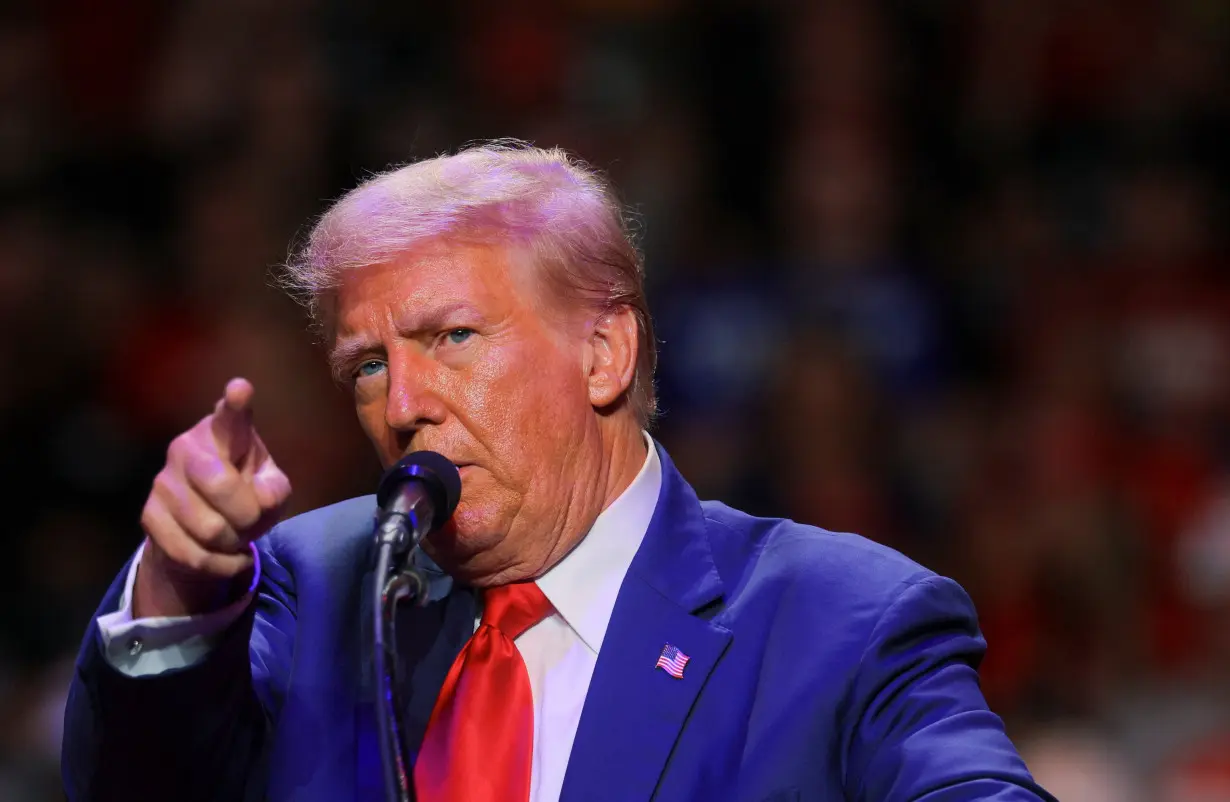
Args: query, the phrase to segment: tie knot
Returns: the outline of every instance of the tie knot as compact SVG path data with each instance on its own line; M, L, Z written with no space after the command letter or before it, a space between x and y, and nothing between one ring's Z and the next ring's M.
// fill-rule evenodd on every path
M510 639L515 639L528 629L545 618L552 611L552 605L536 583L528 582L501 586L486 589L483 594L483 611L481 623L491 626L499 630Z

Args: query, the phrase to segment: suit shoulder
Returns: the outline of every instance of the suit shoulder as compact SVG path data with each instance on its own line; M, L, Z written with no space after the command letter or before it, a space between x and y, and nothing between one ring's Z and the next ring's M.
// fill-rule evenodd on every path
M896 550L856 534L831 531L787 519L755 517L715 502L703 502L702 507L707 530L724 583L739 593L789 589L792 594L802 593L819 603L841 599L842 607L857 600L887 604L909 585L934 576L933 572Z
M917 628L922 621L928 628L975 630L976 614L960 586L890 548L855 534L834 532L784 519L757 518L717 504L703 503L706 532L724 590L722 606L713 620L731 630L748 651L775 666L789 666L792 671L833 671L850 683L869 646L878 637L894 637L893 632ZM801 645L823 644L822 649Z
M280 523L260 542L285 564L298 564L335 561L341 556L366 548L370 540L376 507L374 494L348 499L302 513Z

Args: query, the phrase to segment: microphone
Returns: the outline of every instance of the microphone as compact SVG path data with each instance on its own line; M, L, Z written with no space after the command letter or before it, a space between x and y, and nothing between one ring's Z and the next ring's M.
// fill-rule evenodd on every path
M408 557L426 535L447 523L457 506L461 492L461 481L458 469L445 456L429 451L418 451L405 456L385 472L378 485L375 533L376 547L371 611L374 636L372 662L377 692L376 713L385 795L388 802L409 802L411 797L408 759L401 736L404 710L400 700L395 608L406 597L426 604L426 580L412 567L406 568Z
M461 494L461 481L458 469L444 456L432 451L417 451L405 456L385 472L378 486L376 536L377 545L389 545L394 558L404 557L419 545L423 537L445 525L455 510Z

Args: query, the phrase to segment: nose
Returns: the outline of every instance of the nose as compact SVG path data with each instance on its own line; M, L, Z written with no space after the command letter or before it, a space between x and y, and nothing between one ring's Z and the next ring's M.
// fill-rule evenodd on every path
M389 374L388 396L385 408L385 421L387 426L407 441L416 432L427 426L442 424L447 416L447 407L441 394L438 376L441 366L425 355L404 351L392 357L388 366Z

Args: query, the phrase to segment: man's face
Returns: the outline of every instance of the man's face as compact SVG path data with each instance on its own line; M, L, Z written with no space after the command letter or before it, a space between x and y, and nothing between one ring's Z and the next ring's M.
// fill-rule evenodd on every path
M584 455L593 453L597 424L586 386L585 327L547 310L528 267L512 263L506 251L496 248L436 242L407 253L392 263L355 270L346 275L336 295L336 334L331 357L336 370L351 383L359 420L386 467L413 450L437 450L460 467L463 491L452 526L434 535L424 549L452 573L480 584L494 584L510 575L536 575L547 555L588 469Z

